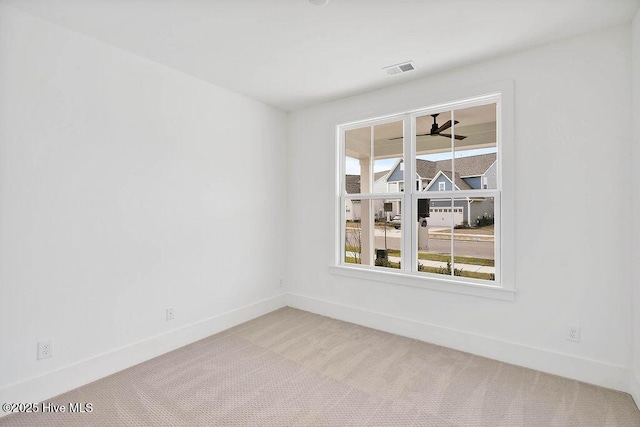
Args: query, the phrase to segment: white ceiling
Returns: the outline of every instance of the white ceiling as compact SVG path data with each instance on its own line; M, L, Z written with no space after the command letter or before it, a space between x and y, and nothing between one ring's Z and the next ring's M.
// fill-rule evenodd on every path
M149 59L288 111L421 77L455 67L577 34L629 22L640 4L639 0L332 0L325 6L314 6L307 0L0 0L4 3ZM391 77L386 75L380 68L412 59L418 70Z

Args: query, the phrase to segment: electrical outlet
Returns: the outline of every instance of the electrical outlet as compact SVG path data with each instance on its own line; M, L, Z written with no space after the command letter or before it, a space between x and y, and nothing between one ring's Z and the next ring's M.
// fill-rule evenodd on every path
M53 344L53 340L47 340L49 341L38 342L38 346L37 359L39 360L48 358L53 357L53 351L54 349Z
M169 321L173 320L175 316L174 309L171 307L167 308L166 309L166 320Z
M283 288L285 287L284 283L284 279L280 279L279 282L279 288Z
M568 325L567 324L566 339L571 341L578 342L580 341L580 326Z

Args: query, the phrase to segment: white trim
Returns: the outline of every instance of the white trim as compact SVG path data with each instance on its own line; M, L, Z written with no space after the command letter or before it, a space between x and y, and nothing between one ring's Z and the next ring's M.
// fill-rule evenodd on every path
M406 225L406 217L412 221L416 221L416 210L412 195L415 191L411 183L416 175L415 170L416 166L415 161L415 135L416 133L415 120L410 114L405 114L403 124L403 132L410 137L404 139L404 158L403 183L408 181L410 183L403 193L402 213L403 225ZM401 262L405 270L408 265L412 269L414 254L417 253L417 235L415 230L411 227L402 226L401 229L401 241L402 247L401 258ZM408 222L410 224L415 222Z
M637 407L640 408L640 372L633 370L635 369L630 369L629 382L629 392L634 400ZM287 300L289 299L287 295Z
M338 167L334 174L335 182L335 209L338 213L335 217L335 222L334 226L335 234L335 248L334 252L335 256L334 262L339 265L345 259L346 251L344 245L340 242L345 242L346 238L346 215L345 208L346 202L343 196L346 191L345 165L346 159L344 148L345 144L344 135L346 133L336 126L336 141L338 141L335 154Z
M297 294L288 293L286 297L288 306L337 319L462 351L504 362L624 392L629 392L629 369L623 366L531 346L410 319L328 301Z
M343 264L335 266L329 266L330 273L337 275L390 284L414 287L431 290L441 291L514 302L517 290L497 285L492 285L490 281L465 277L463 282L458 276L449 276L394 269L356 264ZM496 269L496 280L498 275Z
M470 190L460 190L450 191L450 190L439 192L428 192L424 191L420 192L416 192L413 194L414 198L434 198L432 199L451 198L460 199L466 197L473 199L480 199L488 197L493 197L497 194L500 194L500 191L496 189L478 190L472 189Z
M401 161L403 159L397 159L395 164L393 166L387 173L376 180L375 178L375 174L376 172L374 170L373 175L374 179L373 180L375 186L375 182L382 180L382 179L387 180L387 185L388 183L388 179L397 166Z
M507 80L494 83L473 89L464 89L467 94L480 94L475 96L453 96L449 98L459 100L440 104L432 103L432 107L408 109L404 112L337 125L339 152L343 153L344 141L343 134L350 129L376 125L385 122L404 120L404 134L411 125L412 132L404 140L404 157L411 156L409 164L405 164L404 178L413 175L415 152L415 119L419 116L460 108L467 108L496 103L496 126L497 162L499 166L496 178L496 189L488 190L460 190L455 183L455 173L452 174L452 191L443 191L438 193L439 198L449 197L449 192L452 197L483 197L482 192L492 192L488 197L497 197L495 215L496 226L495 231L494 258L496 264L495 285L508 292L515 290L515 188L513 179L503 180L502 175L514 176L514 119L513 80ZM402 269L394 274L407 275L405 282L416 283L415 270L417 261L413 262L411 254L417 251L417 231L412 227L402 227ZM335 271L349 271L351 275L353 268L344 261L344 219L334 231L335 241L335 254L340 254L335 263ZM413 222L417 194L424 195L424 191L416 190L410 185L403 195L402 219ZM487 286L486 282L464 277L455 279L458 286L437 286L438 290L457 292L456 288L466 289L467 285L476 286L481 295L487 292L487 288L494 290L496 286ZM378 274L387 269L379 269L372 266L361 266L356 270L365 271L365 275ZM381 194L364 195L348 195L359 200L379 198ZM344 218L343 200L346 198L343 194L338 212ZM344 174L344 161L339 159L340 176ZM424 275L428 282L441 283L428 275ZM452 151L455 147L455 137L452 135ZM429 186L437 179L433 178ZM465 193L474 192L473 196ZM505 197L499 197L503 192Z
M399 166L403 160L401 157L399 160L398 158L385 176L386 179L388 184L390 183L388 180ZM398 181L392 181L395 182L400 182ZM403 175L403 179L404 181L404 177Z
M78 362L20 382L9 385L0 389L0 402L39 402L84 385L189 344L278 309L285 306L285 294L280 294L198 322L177 328Z
M426 192L431 191L430 189L434 184L437 180L439 176L443 176L452 184L452 188L456 188L456 189L460 190L458 186L450 180L446 174L441 170L438 171L438 172L430 182L427 187L423 190L420 191L422 192ZM448 191L445 186L445 190L441 190L439 189L436 191ZM440 184L441 182L437 183Z
M403 192L389 192L387 193L360 194L351 194L341 197L345 200L367 200L398 199L402 198Z
M454 111L452 110L471 108L473 107L487 105L497 101L500 98L503 88L498 89L491 89L487 90L487 93L479 96L472 96L466 97L464 96L452 97L452 99L458 98L458 100L430 106L426 108L410 109L410 113L417 117L440 113L447 110Z
M338 129L342 129L343 133L345 131L384 124L393 123L391 122L402 120L406 113L402 112L403 113L396 113L363 120L354 121L338 125Z

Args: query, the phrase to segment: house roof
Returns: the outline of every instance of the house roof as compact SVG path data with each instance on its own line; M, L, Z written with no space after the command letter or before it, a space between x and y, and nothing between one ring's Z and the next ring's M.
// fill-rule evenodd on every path
M346 193L349 194L360 194L360 186L361 180L360 182L361 175L349 175L345 175L345 179ZM385 171L375 172L374 175L374 181L376 181L382 177L383 177L389 173L389 169Z
M416 159L416 172L420 178L427 178L431 179L436 175L437 171L437 163L431 161L420 159Z
M483 175L497 159L496 152L488 154L456 158L455 161L455 167L456 175L460 175L461 177L476 176ZM438 164L443 163L450 165L451 161L439 161ZM450 167L442 167L442 170L450 170Z
M472 188L461 177L479 176L485 173L496 160L496 152L487 154L465 157L455 158L455 177L456 185L459 189L463 190ZM451 174L452 164L451 160L432 161L420 159L416 159L416 173L420 178L433 179L441 170L451 181ZM360 175L346 175L346 190L347 194L356 194L360 193ZM374 182L391 172L387 170L374 173ZM399 160L395 167L401 163Z
M455 182L456 188L457 186L459 190L469 190L473 188L465 181L461 178L459 173L455 172ZM451 177L452 173L451 171L440 171L450 180L448 181L452 181Z
M374 174L374 181L376 181L380 178L384 176L390 172L389 170L384 170L386 171L376 172Z
M440 170L423 191L432 191L431 189L439 180L439 176L444 176L448 181L452 182L452 171L444 171ZM460 190L468 190L473 189L466 181L462 179L458 173L455 173L455 186Z
M345 175L345 179L346 193L349 194L356 194L360 193L360 175Z
M455 158L455 165L456 175L462 177L479 176L485 173L496 160L496 152L487 154L465 157ZM451 160L429 161L430 160L416 159L416 171L420 178L426 178L431 179L435 177L439 171L451 171L452 167Z

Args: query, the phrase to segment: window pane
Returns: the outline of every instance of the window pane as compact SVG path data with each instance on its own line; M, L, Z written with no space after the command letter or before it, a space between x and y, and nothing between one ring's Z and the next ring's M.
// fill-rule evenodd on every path
M394 268L401 268L401 262L402 235L401 230L401 199L382 199L372 201L379 210L376 220L375 233L375 248L376 246L374 265L381 267Z
M497 151L496 110L497 104L492 104L456 110L454 116L456 124L453 130L455 141L455 165L456 185L461 190L484 189L497 189Z
M372 148L371 143L371 127L367 126L361 128L345 131L345 166L344 189L347 194L370 193L371 157Z
M445 111L440 113L416 117L416 187L421 191L438 191L451 190L452 152L451 136L449 134L453 125L450 111Z
M392 122L374 126L374 160L373 193L379 193L400 192L404 191L403 137L403 120Z
M400 268L402 241L400 212L401 208L401 199L393 199L353 200L347 199L344 204L345 214L345 263L358 264L388 268Z
M455 227L453 231L454 241L454 270L459 276L487 280L495 280L495 242L494 219L494 201L492 197L482 198L471 197L455 199L454 204L463 212L454 214Z
M445 212L451 209L452 199L448 198L430 199L419 199L418 204L418 221L417 225L418 244L417 263L419 272L440 274L445 275L452 275L452 270L451 248L452 246L451 223L451 218L452 212Z
M345 220L344 241L345 247L344 262L352 264L362 264L362 200L353 200L347 199L345 202ZM365 204L368 201L364 200Z

